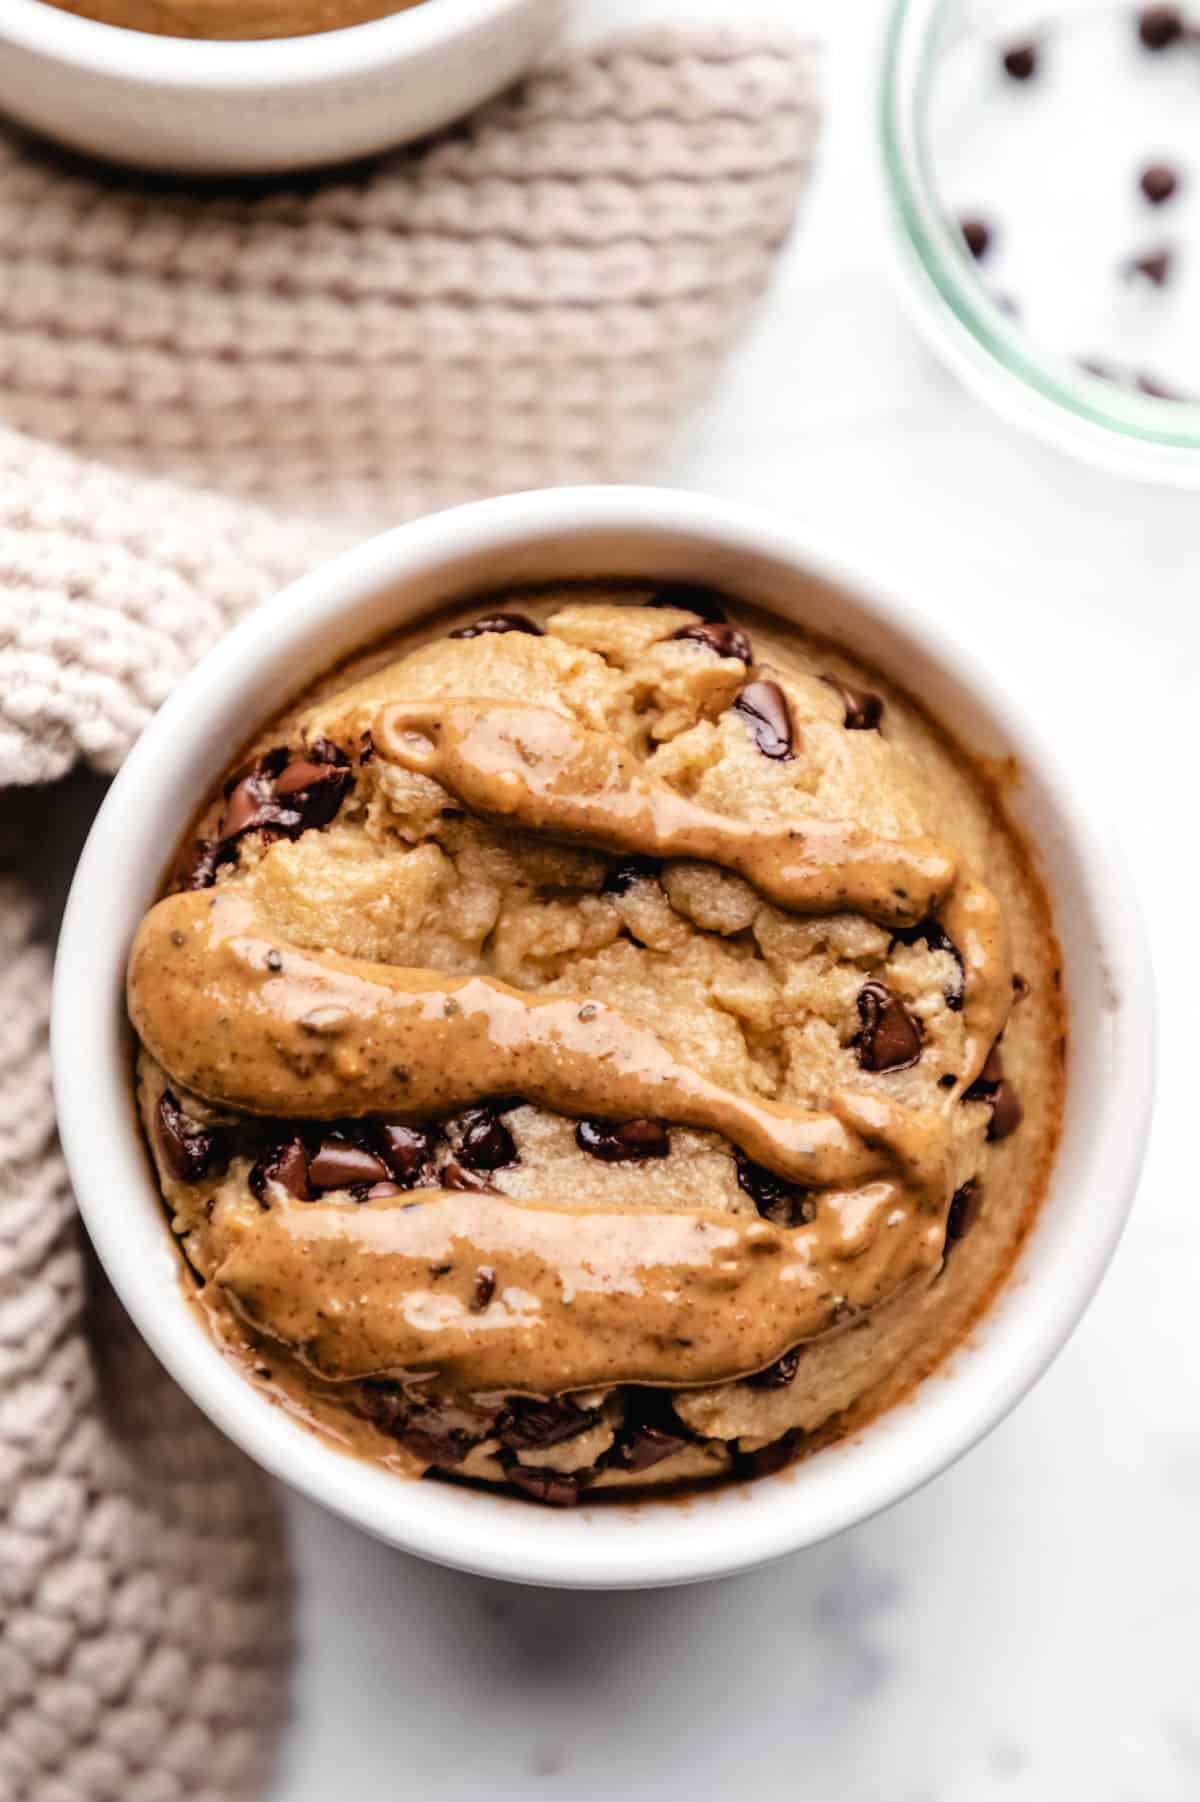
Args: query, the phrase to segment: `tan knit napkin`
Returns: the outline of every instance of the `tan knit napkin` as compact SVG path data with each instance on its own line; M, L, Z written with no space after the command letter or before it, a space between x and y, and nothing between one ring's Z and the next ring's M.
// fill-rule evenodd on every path
M10 789L0 820L0 1044L0 1796L7 1802L226 1802L258 1792L283 1714L290 1624L286 1563L271 1489L165 1379L110 1301L89 1305L87 1269L52 1119L47 1054L48 955L36 929L34 817L48 845L61 828L61 790L21 810L11 789L61 777L77 760L111 772L176 680L234 619L301 567L362 530L455 499L555 481L644 478L725 352L765 282L807 177L816 125L810 52L774 30L658 32L555 61L461 128L414 152L303 184L195 190L97 171L0 133L0 480L0 785Z

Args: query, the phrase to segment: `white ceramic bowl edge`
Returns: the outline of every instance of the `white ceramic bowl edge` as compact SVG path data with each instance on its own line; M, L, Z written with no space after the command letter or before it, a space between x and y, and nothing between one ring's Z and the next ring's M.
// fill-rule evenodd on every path
M209 175L263 174L303 169L359 158L424 135L462 116L525 73L557 33L566 0L436 0L351 28L295 38L245 42L197 41L124 30L59 11L37 0L4 0L0 10L0 106L22 123L79 151L157 171Z

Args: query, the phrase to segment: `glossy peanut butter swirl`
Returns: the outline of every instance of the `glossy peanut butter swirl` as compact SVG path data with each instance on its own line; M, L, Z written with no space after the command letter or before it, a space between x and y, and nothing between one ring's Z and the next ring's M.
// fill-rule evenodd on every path
M899 843L882 840L849 823L814 821L803 826L745 823L700 807L644 771L637 757L618 740L541 706L490 701L451 700L431 703L397 703L384 709L372 731L377 751L392 762L434 778L476 812L606 851L715 862L741 875L778 906L805 912L860 911L883 921L910 925L930 913L954 885L958 860L952 851L924 838Z
M636 757L614 737L585 728L556 711L528 704L453 699L439 702L397 703L383 709L372 731L377 751L402 767L432 777L476 812L608 852L713 862L744 877L767 899L787 910L809 913L857 911L884 925L911 926L926 918L937 919L957 946L964 972L965 1063L960 1090L976 1078L1008 1012L1011 995L1007 930L995 896L964 867L953 849L930 839L886 840L851 822L816 820L784 824L739 821L698 805L646 772Z
M235 890L173 895L158 904L140 926L129 967L129 1012L142 1041L175 1081L203 1097L251 1114L329 1119L376 1114L436 1115L498 1094L517 1093L556 1112L616 1119L653 1117L721 1133L758 1162L805 1187L823 1187L890 1170L904 1173L936 1206L937 1173L926 1167L919 1117L880 1097L842 1090L827 1114L741 1097L677 1061L656 1035L594 999L529 995L484 975L461 978L302 950L273 934L251 901Z
M760 1219L719 1212L657 1213L639 1209L584 1210L524 1206L497 1195L433 1191L381 1202L274 1205L258 1222L226 1224L217 1279L248 1319L288 1344L315 1370L336 1380L437 1368L445 1383L463 1390L551 1394L626 1381L676 1385L712 1382L758 1369L851 1311L870 1308L940 1258L945 1225L937 1213L896 1223L892 1186L882 1182L825 1199L817 1222L787 1231ZM481 1270L495 1282L486 1308L474 1305Z
M870 1090L839 1089L823 1113L739 1095L680 1062L654 1033L594 998L530 995L490 978L373 964L284 942L239 885L167 897L141 923L128 970L129 1013L144 1044L176 1084L246 1114L323 1119L442 1114L497 1094L517 1094L559 1113L619 1120L646 1117L717 1132L762 1166L821 1195L811 1224L789 1230L730 1213L537 1207L492 1194L427 1191L362 1203L298 1203L277 1192L265 1214L222 1223L216 1279L245 1314L333 1378L434 1369L467 1388L549 1393L609 1382L709 1383L752 1371L937 1266L944 1240L950 1107L978 1072L1007 1012L1010 991L1006 934L996 901L948 849L926 839L890 843L849 824L815 821L788 827L737 821L701 808L658 781L617 741L538 706L455 700L383 707L373 729L376 755L432 777L478 814L616 853L708 860L740 873L778 906L804 912L855 910L899 928L935 916L957 944L964 968L965 1069L938 1107L907 1108ZM487 1307L472 1305L481 1269L495 1279Z

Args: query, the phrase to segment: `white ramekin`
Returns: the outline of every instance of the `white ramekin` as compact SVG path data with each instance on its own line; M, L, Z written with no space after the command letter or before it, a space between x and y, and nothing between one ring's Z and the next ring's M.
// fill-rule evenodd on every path
M501 1578L590 1588L666 1584L729 1573L810 1544L869 1516L941 1470L995 1424L1048 1365L1081 1315L1113 1251L1135 1189L1150 1110L1154 1040L1152 978L1139 908L1123 860L1093 822L1079 772L956 639L952 612L895 592L862 556L826 544L819 533L734 504L666 490L612 487L539 491L461 507L381 535L305 576L235 629L173 694L129 756L103 805L81 859L61 932L53 1007L53 1059L62 1140L86 1225L122 1301L162 1362L211 1418L269 1471L367 1530L413 1553ZM1010 794L1011 811L1036 848L1062 944L1071 1033L1065 1130L1049 1196L1016 1273L970 1340L914 1397L855 1437L775 1477L699 1496L684 1505L597 1503L561 1513L439 1482L407 1482L329 1448L255 1391L217 1351L185 1298L176 1254L138 1136L130 1096L131 1045L123 1004L126 952L182 824L250 727L341 654L444 601L512 583L613 575L711 581L837 639L892 671L979 755L1016 759L1022 776Z
M248 42L194 41L125 30L63 12L38 0L0 0L0 107L21 122L80 151L158 171L220 175L281 172L354 159L421 136L461 116L520 76L543 50L559 26L566 0L435 0L359 26L302 37Z

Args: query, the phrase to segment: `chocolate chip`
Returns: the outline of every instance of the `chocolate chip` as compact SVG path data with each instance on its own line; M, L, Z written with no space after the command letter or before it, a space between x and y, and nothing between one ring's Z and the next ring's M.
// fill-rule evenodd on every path
M402 1123L383 1121L375 1123L372 1136L374 1144L387 1165L391 1177L403 1187L412 1187L423 1177L429 1178L435 1148L440 1134L435 1126L414 1126Z
M670 1391L633 1384L624 1387L624 1428L639 1427L655 1427L666 1433L685 1438L693 1437L675 1412Z
M1030 984L1021 974L1014 973L1011 980L1014 1001L1014 1005L1025 999L1030 992Z
M1139 184L1143 195L1150 204L1156 206L1164 204L1175 194L1178 186L1178 178L1174 169L1165 164L1151 164L1144 167L1140 173Z
M320 765L330 765L340 767L349 767L349 759L341 749L325 736L318 735L309 743L308 750L310 758ZM363 735L364 740L370 740L370 733L366 731Z
M1039 47L1036 41L1028 41L1011 46L1003 53L1002 64L1006 73L1011 79L1021 82L1027 81L1033 77L1037 71L1039 58Z
M739 1185L753 1200L760 1215L779 1226L789 1228L810 1224L816 1217L816 1203L810 1191L774 1173L738 1151L736 1155L736 1169Z
M385 1180L376 1183L367 1189L363 1197L364 1201L376 1201L392 1197L402 1192L399 1185L389 1180Z
M789 760L793 757L794 734L788 702L780 685L772 680L760 679L747 684L739 693L732 708L744 717L762 754L774 760Z
M662 1158L670 1153L670 1141L668 1129L662 1122L649 1119L638 1119L622 1122L614 1122L586 1119L578 1123L575 1134L576 1142L580 1149L605 1162L635 1161L650 1158Z
M301 1138L296 1136L275 1147L269 1154L254 1165L249 1174L249 1187L256 1198L265 1204L268 1181L278 1183L298 1200L307 1201L312 1198L308 1178L308 1152Z
M215 838L195 841L180 861L174 885L177 891L187 892L198 891L213 885L219 867L224 863L231 860L232 851Z
M976 1180L969 1180L955 1192L948 1211L946 1229L946 1251L969 1231L978 1218L982 1207L982 1187Z
M336 1138L324 1138L309 1161L308 1176L313 1187L319 1190L351 1189L363 1185L370 1185L389 1179L389 1169L383 1160L365 1147Z
M282 747L249 762L226 783L227 806L221 825L220 838L227 843L255 829L296 838L302 831L326 825L335 815L353 781L347 757L327 739L317 738L305 753L289 760L287 749Z
M792 1460L803 1436L800 1429L792 1429L780 1438L754 1451L742 1452L739 1447L736 1459L736 1467L738 1474L757 1478L772 1475L786 1467Z
M753 662L753 654L749 639L741 629L731 624L712 622L702 622L683 627L671 635L672 641L683 641L697 644L713 651L719 657L736 658L748 666Z
M1013 1085L1006 1079L1000 1082L992 1098L992 1117L988 1127L986 1137L991 1142L1000 1142L1017 1130L1023 1119L1023 1109Z
M965 1092L963 1099L967 1101L986 1101L993 1111L986 1135L989 1142L1000 1142L1016 1130L1023 1118L1023 1110L1013 1085L1004 1077L1001 1052L997 1041L991 1048L980 1075Z
M498 1193L494 1185L483 1175L468 1169L455 1160L450 1160L443 1167L440 1173L440 1182L442 1187L449 1190L479 1192Z
M537 1502L553 1507L566 1507L575 1505L579 1499L580 1483L577 1476L531 1467L525 1467L514 1461L506 1465L506 1475L509 1482Z
M495 1107L480 1107L463 1116L463 1130L458 1152L458 1162L468 1170L493 1170L516 1163L518 1156L512 1136Z
M294 838L302 831L303 816L299 804L285 805L276 800L272 779L262 773L245 776L231 792L221 821L220 838L226 845L250 832L263 831Z
M511 1450L544 1449L574 1437L594 1424L599 1417L595 1409L582 1409L566 1396L541 1400L512 1396L496 1422L496 1430L502 1442Z
M414 1414L410 1424L395 1434L396 1438L417 1457L438 1468L452 1468L461 1462L477 1441L457 1430L440 1431L435 1420L432 1425L427 1425L422 1415Z
M872 980L859 991L856 1005L862 1028L855 1039L860 1067L870 1072L883 1073L896 1071L913 1066L921 1056L922 1036L919 1024L899 1000L884 984Z
M969 252L975 260L981 260L986 256L992 241L992 231L987 222L977 217L968 217L960 220L959 227Z
M321 829L333 819L354 782L347 757L327 739L317 737L308 748L308 757L294 759L274 779L275 794L297 809L301 816L300 830Z
M372 1418L383 1430L391 1432L404 1423L412 1413L413 1405L410 1398L406 1396L400 1385L390 1380L377 1378L366 1378L359 1383L359 1393Z
M332 768L303 758L297 758L274 781L275 796L287 796L310 788L315 784L326 781L333 772Z
M415 1402L396 1384L385 1379L366 1379L358 1387L369 1416L381 1430L395 1438L416 1456L438 1468L451 1468L460 1463L470 1450L491 1432L492 1414L465 1404L424 1405Z
M633 1474L639 1474L651 1468L685 1448L689 1441L683 1435L675 1434L653 1425L641 1424L624 1429L607 1455L605 1461L608 1466Z
M496 1283L494 1271L486 1266L477 1272L470 1305L472 1312L484 1312L489 1305L495 1293Z
M801 1351L799 1346L788 1351L772 1364L744 1380L749 1387L772 1390L787 1387L793 1382L798 1369Z
M1172 267L1172 257L1169 250L1163 248L1138 257L1132 258L1124 265L1127 277L1140 276L1144 277L1156 287L1164 287L1169 279Z
M274 783L277 795L297 795L301 789L309 789L320 782L326 782L337 773L337 764L318 764L310 757L298 757L279 772Z
M1165 5L1143 7L1138 16L1138 35L1143 46L1152 51L1161 51L1182 38L1184 28L1183 18L1179 7Z
M658 589L646 604L653 607L675 609L693 612L703 620L712 623L721 623L725 621L724 598L715 591L699 584L676 583L667 585Z
M183 1112L174 1094L165 1089L159 1097L154 1116L154 1139L161 1158L171 1176L181 1182L196 1183L210 1173L225 1155L225 1134L194 1121Z
M481 635L515 633L537 636L544 635L543 628L527 616L521 613L501 611L479 618L473 623L452 631L448 636L453 639L472 639Z
M852 685L837 677L824 673L820 679L840 697L844 711L844 725L847 730L877 730L881 721L884 704L879 695Z
M1152 376L1140 372L1135 375L1134 384L1139 391L1149 396L1170 401L1186 401L1191 397L1179 389L1171 386Z
M286 745L280 745L244 761L224 780L223 793L227 799L239 785L251 777L260 777L269 782L282 770L288 761L289 753Z
M633 857L611 867L603 881L600 893L623 895L635 881L658 879L662 867L660 861L647 857Z
M911 927L893 929L892 944L900 943L911 946L922 942L931 952L943 951L952 955L957 967L956 976L952 987L943 992L947 1008L956 1012L962 1010L965 993L965 972L960 951L935 918L928 917Z

